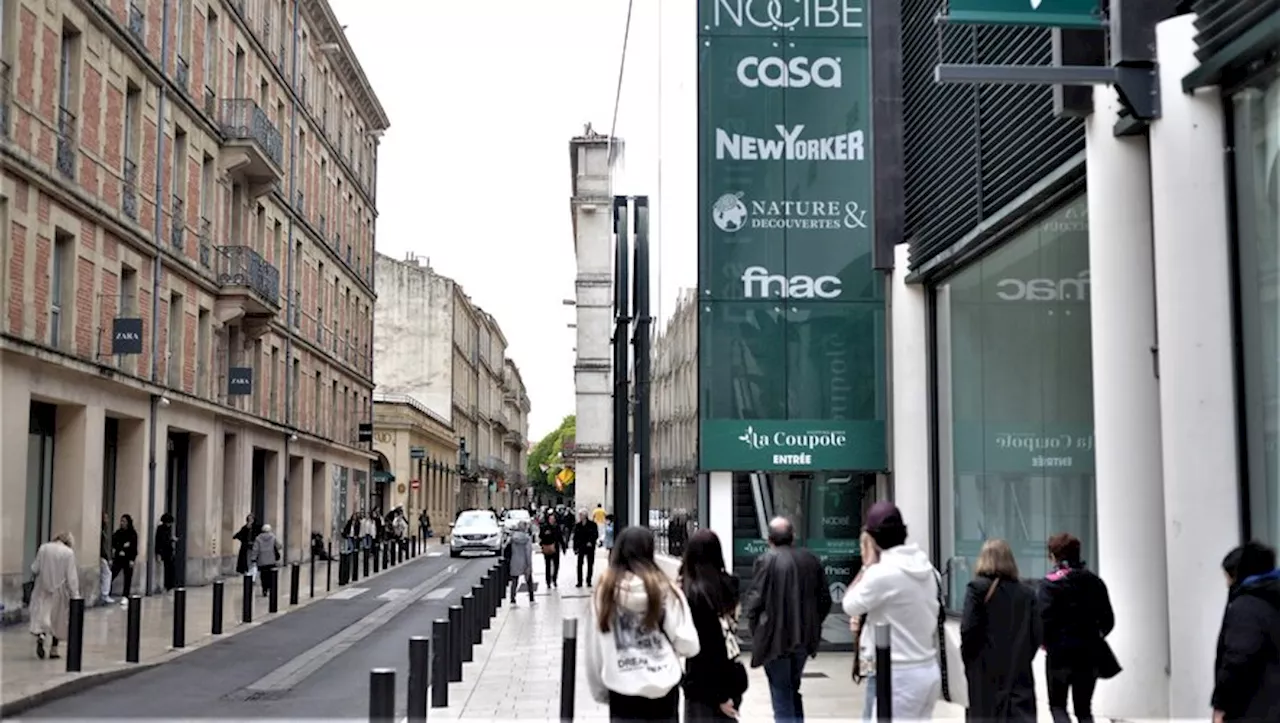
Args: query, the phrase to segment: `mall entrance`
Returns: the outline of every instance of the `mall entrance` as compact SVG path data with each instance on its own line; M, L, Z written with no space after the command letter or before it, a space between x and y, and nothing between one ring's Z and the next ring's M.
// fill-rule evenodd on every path
M738 472L733 474L733 572L740 579L743 595L749 589L754 561L767 547L765 540L769 520L780 515L794 522L797 537L796 544L813 552L824 566L834 603L823 629L823 648L849 649L853 642L846 617L839 607L847 587L861 567L860 534L865 511L875 499L877 472L836 471L769 472ZM739 633L745 645L751 644L744 619Z

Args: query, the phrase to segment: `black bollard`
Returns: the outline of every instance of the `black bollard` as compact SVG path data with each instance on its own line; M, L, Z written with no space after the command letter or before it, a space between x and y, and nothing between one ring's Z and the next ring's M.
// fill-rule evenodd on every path
M223 608L224 582L220 579L212 582L212 609L211 634L216 635L221 635L223 628Z
M290 575L291 577L289 603L292 606L296 606L299 601L300 573L300 565L296 562L291 564ZM315 596L313 591L312 596Z
M370 671L369 705L369 717L370 723L395 723L395 670L387 668L375 668Z
M427 694L428 684L427 671L430 653L430 640L423 636L415 636L410 638L409 645L409 672L407 686L407 720L411 723L425 723L427 716Z
M66 672L80 672L82 666L85 602L82 597L75 597L70 600L66 649Z
M176 649L180 649L185 647L185 642L186 592L185 588L179 587L174 590L174 609L172 639L172 647Z
M279 567L274 567L265 572L269 577L268 599L269 603L268 612L273 614L278 612L278 606L279 598L278 594L279 582Z
M486 630L490 629L490 589L487 575L481 575L480 584L473 588L473 594L476 594L478 607L480 611L479 618L479 626L482 630Z
M472 586L471 596L473 599L473 614L471 640L474 645L480 645L483 640L482 634L484 629L487 628L487 617L482 606L483 594L483 590L481 586L477 584Z
M367 578L370 574L370 548L365 548L362 550L363 556L363 576ZM358 579L358 575L357 577L354 579Z
M462 682L462 651L463 647L462 640L463 636L462 631L464 620L464 608L460 605L449 606L448 613L448 648L447 653L448 681L451 683Z
M250 574L244 574L243 580L242 619L242 623L251 623L253 620L253 599L254 591L253 576Z
M375 574L380 573L382 560L385 553L385 547L379 546L374 548L372 556L373 572Z
M449 661L450 649L450 624L448 620L436 619L433 623L432 657L431 708L443 708L448 706Z
M577 618L566 618L563 622L563 629L560 704L560 719L564 722L572 721L574 717L574 708L576 673L576 661L578 622Z
M316 557L313 549L310 557L309 582L309 598L315 598L316 576Z
M876 625L874 632L876 653L876 683L875 700L876 720L887 723L892 721L891 657L890 648L890 629L888 624L882 623Z
M140 659L140 643L141 625L142 597L137 595L131 595L128 599L126 639L126 662L133 663L138 663Z
M476 613L474 596L469 593L462 597L463 617L463 626L460 632L461 638L462 662L473 662L474 635L473 630L475 626Z
M326 592L330 592L332 588L332 563L333 559L332 552L332 542L328 542L326 548Z

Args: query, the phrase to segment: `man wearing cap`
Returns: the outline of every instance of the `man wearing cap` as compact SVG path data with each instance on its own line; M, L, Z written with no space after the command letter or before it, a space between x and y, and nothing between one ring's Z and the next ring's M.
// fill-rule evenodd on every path
M874 504L868 513L861 541L863 568L848 589L843 600L843 610L853 621L866 614L860 635L864 644L879 623L888 624L890 631L892 710L894 717L909 720L929 719L941 694L941 677L936 639L940 606L938 575L928 557L915 543L906 543L907 529L900 512L891 502L881 501Z
M802 674L808 658L817 655L823 621L830 612L832 601L824 569L816 557L808 550L794 547L794 527L786 518L775 518L769 525L768 538L769 550L757 558L754 566L752 587L743 606L752 638L752 667L764 667L769 685L774 717L777 723L803 721L804 715L800 689Z

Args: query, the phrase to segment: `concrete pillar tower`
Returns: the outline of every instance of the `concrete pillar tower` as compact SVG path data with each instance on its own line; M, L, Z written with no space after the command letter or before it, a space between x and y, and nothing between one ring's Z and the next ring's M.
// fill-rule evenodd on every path
M1115 607L1116 627L1109 640L1125 672L1120 679L1100 682L1094 709L1105 716L1128 719L1164 718L1168 716L1168 627L1159 396L1152 356L1156 335L1149 159L1145 137L1116 137L1113 131L1121 107L1115 89L1101 86L1094 91L1094 111L1086 123L1094 422L1095 436L1098 571L1110 586L1112 598L1126 603Z

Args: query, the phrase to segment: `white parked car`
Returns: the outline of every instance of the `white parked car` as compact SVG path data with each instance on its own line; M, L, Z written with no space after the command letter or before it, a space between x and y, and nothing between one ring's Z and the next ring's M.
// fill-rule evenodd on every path
M458 557L464 552L472 551L498 555L502 549L504 536L495 515L488 510L471 510L462 512L451 526L450 545L450 557Z
M531 516L528 510L524 509L511 509L505 512L503 520L503 529L508 532L515 530L520 522L531 522Z

